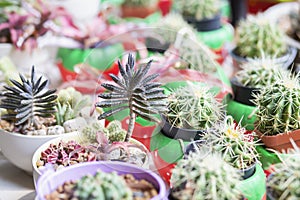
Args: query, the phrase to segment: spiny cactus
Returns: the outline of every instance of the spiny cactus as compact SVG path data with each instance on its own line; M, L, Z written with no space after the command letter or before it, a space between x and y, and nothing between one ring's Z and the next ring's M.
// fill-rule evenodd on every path
M158 0L125 0L123 3L123 5L130 6L152 6L157 4L158 2Z
M158 74L154 74L146 76L150 68L152 60L148 62L145 67L141 67L138 69L134 69L135 63L133 56L129 53L127 65L125 69L122 65L119 60L118 65L121 76L122 77L118 77L111 73L110 76L116 85L114 85L107 83L101 83L102 86L110 92L100 94L97 96L105 100L96 103L96 107L107 108L111 109L101 114L98 118L100 120L108 117L125 109L129 109L129 123L125 141L129 141L131 137L133 130L136 117L137 115L147 120L158 122L160 121L152 114L157 114L166 111L166 100L167 96L163 94L163 89L159 87L162 84L155 82L150 82L159 76Z
M275 23L271 23L268 19L261 14L254 15L249 15L245 20L241 20L237 28L237 50L240 56L254 58L259 58L262 56L260 51L264 51L266 56L274 57L278 57L283 55L287 50L287 46L284 38L284 34Z
M88 199L103 200L101 199L110 200L129 200L133 199L132 196L132 192L122 177L118 175L114 172L110 173L106 173L99 171L93 176L91 175L87 175L81 178L76 184L74 193L74 197L80 199Z
M300 114L299 106L300 104L300 92L299 75L289 75L274 74L274 77L276 77L276 81L268 87L263 88L259 93L254 95L254 103L257 108L256 112L257 124L256 128L262 133L268 135L274 135L290 131L296 130L300 128L300 120L299 122Z
M200 152L194 152L189 154L187 158L180 160L172 171L171 182L172 187L171 192L172 196L176 199L185 200L198 200L202 199L209 200L214 200L218 199L227 200L238 200L242 197L240 193L236 187L241 179L241 175L231 166L223 160L219 154L210 154L205 157Z
M249 59L249 61L242 65L242 70L238 71L236 75L234 76L236 77L238 82L247 87L254 88L262 88L270 85L276 81L274 74L282 73L282 74L286 73L286 69L285 71L279 64L276 64L275 60L270 58L265 58L267 57L263 56L262 59Z
M177 9L180 13L184 16L194 17L197 20L209 19L212 18L220 12L221 5L221 1L219 0L178 0L174 2Z
M42 80L43 78L41 75L38 79L35 74L34 65L31 70L31 75L29 79L26 79L24 75L20 74L20 82L15 80L11 79L12 86L4 86L5 90L1 94L1 98L0 108L6 109L8 113L1 116L2 119L7 120L13 122L17 126L22 126L21 132L25 132L29 130L35 130L41 128L41 123L38 117L43 117L45 118L52 117L56 110L55 108L57 95L53 94L57 91L54 89L47 90L48 80Z
M167 117L169 122L174 126L181 128L191 128L201 130L210 128L214 123L222 117L222 113L223 107L221 103L217 101L213 94L208 86L195 84L188 82L187 86L174 90L169 97L168 102L168 109Z
M72 87L68 87L68 88L60 90L58 94L57 103L57 111L55 115L57 122L58 125L62 125L65 121L72 119L73 119L78 116L79 113L82 108L91 104L90 99L89 97L83 95Z
M208 134L207 135L210 141L212 148L217 152L221 152L224 160L234 167L241 170L245 169L249 167L257 162L259 156L255 148L258 144L254 139L254 133L246 133L246 129L240 126L240 124L235 124L232 116L226 116L225 120L221 123L219 125L215 126L213 131L208 130Z
M280 163L275 164L273 168L273 172L269 177L267 180L267 185L268 191L272 195L274 199L283 200L293 200L300 199L300 152L299 148L295 145L293 145L295 149L291 152L291 148L289 154L284 156L284 157L279 154L277 155L281 158L282 162Z

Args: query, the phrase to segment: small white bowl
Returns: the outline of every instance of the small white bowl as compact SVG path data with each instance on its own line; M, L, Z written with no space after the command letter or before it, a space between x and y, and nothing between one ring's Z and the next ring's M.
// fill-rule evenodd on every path
M8 132L2 129L0 129L0 148L4 156L13 164L19 168L29 173L30 174L32 174L32 157L37 148L46 142L50 140L58 137L62 135L55 135L37 136L23 135L18 133ZM66 133L63 135L71 135L75 133L73 132L71 133Z

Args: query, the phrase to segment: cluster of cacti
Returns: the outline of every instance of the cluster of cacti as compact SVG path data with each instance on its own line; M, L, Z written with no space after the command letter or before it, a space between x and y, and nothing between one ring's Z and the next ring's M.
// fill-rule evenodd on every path
M237 170L231 166L222 159L221 155L213 153L205 156L198 152L193 152L188 155L186 159L179 160L172 172L171 181L172 188L171 190L171 194L175 199L186 200L200 200L198 199L213 200L219 199L226 200L237 200L241 199L241 195L237 187L241 179L241 174L239 174Z
M139 68L135 70L135 62L132 54L129 54L127 63L125 69L122 65L119 60L118 65L121 76L119 78L113 74L109 74L112 79L116 84L103 83L100 85L109 91L98 95L98 97L102 98L103 100L96 103L97 107L105 108L109 108L109 110L101 114L98 118L100 120L106 118L124 110L129 109L129 120L128 129L126 134L125 141L129 141L131 137L133 130L136 117L137 115L147 120L158 122L160 121L153 115L166 111L166 100L167 96L163 94L163 89L159 87L162 84L155 82L151 82L160 75L157 74L147 75L151 65L151 60L146 65Z
M194 17L197 20L209 19L212 18L218 14L219 14L221 6L221 1L219 0L178 0L174 2L175 4L176 9L184 16L190 17Z
M277 57L281 56L287 52L287 45L284 38L284 32L279 28L277 24L273 23L269 20L262 14L255 15L249 15L245 20L241 20L237 28L237 51L240 56L254 58L258 58L262 57L262 50L266 56Z
M74 197L80 199L93 199L118 200L116 199L123 200L131 200L133 195L132 196L132 191L130 189L127 185L123 178L114 172L110 173L106 173L99 171L93 176L91 175L87 175L83 177L79 180L77 182L74 189Z
M256 127L261 133L268 135L274 135L290 131L296 130L300 128L300 123L299 119L300 113L299 107L300 103L300 92L299 75L291 75L293 74L286 75L278 74L274 74L276 81L272 84L267 87L261 89L260 93L254 95L254 103L257 108L256 113L257 124Z
M77 91L72 87L68 87L68 88L60 90L58 93L57 103L56 107L57 111L55 115L56 119L58 125L62 125L65 121L76 118L77 117L82 108L87 107L85 106L91 105L90 98L87 96L82 95L81 93Z
M36 162L37 167L45 166L48 163L53 164L55 168L58 168L67 166L82 162L88 162L97 160L97 156L96 152L89 151L89 149L83 146L77 142L75 141L71 141L65 142L61 141L57 144L50 144L50 146L45 150L41 152L41 154L40 159Z
M215 123L223 116L223 107L222 103L218 102L213 93L211 92L209 87L202 84L195 84L188 82L187 86L175 89L169 97L168 102L168 111L166 115L170 124L177 127L182 128L195 129L202 130L210 128Z
M249 61L242 65L242 70L238 71L235 76L238 82L243 85L247 87L254 88L262 88L268 86L272 84L276 81L276 76L275 78L274 74L282 73L282 74L286 73L286 69L285 71L280 65L275 63L274 59L269 58L265 58L263 55L262 59L249 59Z
M226 116L225 120L216 126L214 126L214 130L211 131L209 130L207 135L209 139L212 149L217 152L221 152L224 160L231 165L236 168L242 170L247 168L254 164L258 161L259 156L256 147L259 144L254 139L255 134L253 132L249 133L246 133L246 129L240 126L240 124L235 124L234 119L230 116Z
M283 156L277 155L281 158L282 162L275 164L272 168L273 172L269 177L267 180L267 185L268 191L270 194L274 199L285 200L293 200L300 199L300 152L299 148L294 145L295 151L290 151L288 155Z
M130 6L152 6L157 4L158 2L158 0L125 0L123 3L123 5Z
M124 141L126 136L126 130L122 128L121 122L117 120L113 120L115 121L111 121L105 128L102 124L95 122L88 126L82 129L81 131L86 138L92 143L97 142L97 134L104 134L107 138L110 143L116 142L119 141Z
M43 76L37 77L33 66L29 80L24 75L20 74L20 81L10 79L12 86L4 86L5 90L1 94L1 99L0 108L3 108L7 110L7 114L2 115L0 119L5 120L12 122L18 128L18 132L26 134L29 131L35 130L42 129L45 124L42 124L41 118L51 118L56 111L55 106L57 105L56 101L57 95L55 94L56 90L54 89L47 90L46 88L48 85L48 80L44 80ZM48 123L54 123L56 120L48 120Z

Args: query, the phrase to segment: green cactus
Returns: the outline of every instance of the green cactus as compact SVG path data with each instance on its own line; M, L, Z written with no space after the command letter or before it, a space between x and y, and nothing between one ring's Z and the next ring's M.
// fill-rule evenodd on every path
M284 157L280 154L277 155L281 158L282 162L275 164L273 168L273 172L267 180L267 187L268 191L275 199L282 200L293 200L300 199L300 149L296 146L294 142L292 141L294 149L290 149L289 154L284 156Z
M168 113L166 114L169 122L174 126L181 128L191 128L201 130L209 128L218 120L222 117L223 104L219 103L211 92L209 87L204 85L195 84L188 82L187 86L174 90L169 97L168 102Z
M127 185L124 179L118 175L114 172L110 173L106 173L99 171L94 176L90 175L87 175L83 177L76 183L75 190L74 194L75 198L81 199L100 200L131 200L133 195L131 190Z
M232 116L226 116L225 120L217 126L214 127L214 130L208 130L207 136L214 151L221 152L224 160L234 167L241 170L245 169L256 163L258 160L259 155L255 148L258 144L254 139L254 133L246 133L246 129L240 126L240 124L235 124Z
M275 60L270 58L265 58L267 57L263 56L262 59L249 59L249 61L242 65L242 70L238 71L235 76L238 82L247 87L254 88L262 88L268 86L272 84L276 81L274 74L283 73L281 74L286 73L286 69L285 71L279 64L276 64Z
M221 6L222 5L220 0L178 0L174 2L175 4L175 9L176 9L184 16L193 17L198 20L208 19L212 18L220 12Z
M274 77L276 77L276 81L268 87L263 88L259 93L254 95L254 103L257 108L256 113L257 123L256 128L262 133L266 135L275 135L286 132L296 130L300 128L300 120L299 122L300 114L299 106L300 104L300 92L299 75L285 74L274 74Z
M279 28L277 24L271 22L265 17L261 14L254 15L249 15L245 20L241 20L237 28L237 50L240 56L254 58L259 58L262 56L260 51L264 51L265 55L272 57L277 57L281 56L287 52L287 46L284 37L284 32Z
M219 154L210 154L204 157L202 152L194 152L189 154L187 158L179 161L175 167L172 172L171 181L171 185L174 187L170 190L172 195L175 199L186 200L220 200L237 200L241 199L241 195L236 187L239 183L241 179L241 174L235 169L224 161Z
M112 121L108 124L106 128L109 134L109 141L111 142L120 141L124 141L126 136L126 130L122 128L121 122L117 120L113 120L115 121Z
M82 95L80 92L76 91L73 87L68 87L70 88L63 89L59 91L57 101L57 107L56 105L57 112L55 116L57 121L57 125L62 125L65 121L76 118L83 107L90 105L91 105L90 98L87 96Z

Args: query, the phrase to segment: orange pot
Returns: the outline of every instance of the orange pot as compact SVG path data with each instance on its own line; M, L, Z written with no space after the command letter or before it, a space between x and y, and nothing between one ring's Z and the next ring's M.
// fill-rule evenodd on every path
M144 18L157 11L157 5L151 6L153 7L149 7L131 6L127 6L123 5L121 6L122 16L124 18L131 17Z

